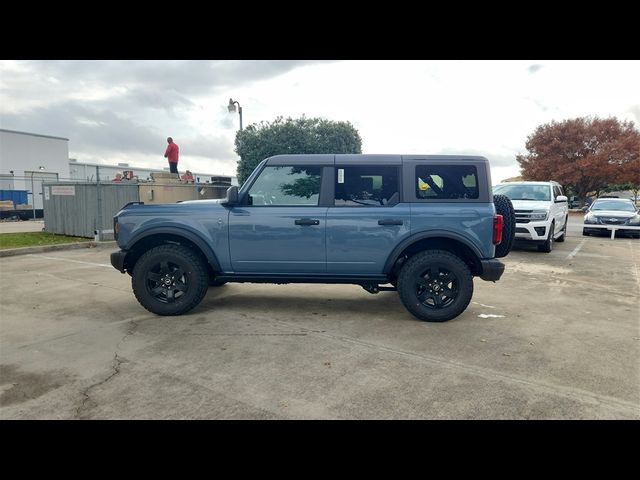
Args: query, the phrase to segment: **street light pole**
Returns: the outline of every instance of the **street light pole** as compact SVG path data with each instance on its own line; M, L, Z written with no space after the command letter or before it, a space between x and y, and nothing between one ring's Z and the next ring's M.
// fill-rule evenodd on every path
M36 171L32 171L31 174L31 186L32 200L33 206L32 204L33 212L33 218L35 221L36 217L35 200L34 184L33 177L33 176L35 172Z
M242 108L239 103L238 101L233 101L230 97L228 108L229 112L235 112L236 108L235 104L239 105L238 106L238 110L240 123L240 130L241 132L243 128L242 125Z

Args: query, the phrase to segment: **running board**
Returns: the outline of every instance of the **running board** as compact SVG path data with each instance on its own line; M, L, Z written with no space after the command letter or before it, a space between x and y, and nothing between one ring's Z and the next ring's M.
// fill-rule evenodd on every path
M324 276L320 275L309 276L301 275L284 275L280 276L272 275L262 275L250 274L246 275L240 274L222 274L214 276L216 280L239 283L272 283L276 284L297 283L316 283L339 284L351 284L362 285L366 284L370 285L379 283L384 284L389 283L389 279L385 275L367 276L344 276L328 275ZM378 287L382 290L391 287Z

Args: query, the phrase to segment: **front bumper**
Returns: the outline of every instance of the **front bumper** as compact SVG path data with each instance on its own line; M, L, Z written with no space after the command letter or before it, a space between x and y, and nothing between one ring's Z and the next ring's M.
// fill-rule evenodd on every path
M480 260L482 271L480 278L486 281L496 281L500 279L504 271L505 267L503 263L496 259L487 259L485 260Z
M128 252L123 250L121 250L111 253L110 257L112 266L122 273L125 273L124 264L126 256Z
M534 221L526 223L516 223L515 240L545 241L547 238L550 225L549 221Z
M640 230L630 229L623 229L625 228L620 226L614 225L604 225L612 228L589 228L589 226L594 224L584 224L583 228L583 232L591 235L600 236L610 236L613 227L617 227L616 228L615 236L621 236L640 237ZM636 225L631 225L629 226L636 227Z

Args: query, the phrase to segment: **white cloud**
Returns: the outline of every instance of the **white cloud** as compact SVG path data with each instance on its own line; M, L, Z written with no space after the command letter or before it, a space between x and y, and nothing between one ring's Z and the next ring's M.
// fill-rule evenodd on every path
M162 166L163 139L172 135L184 152L194 152L184 158L193 164L184 168L233 174L237 159L232 147L239 120L237 113L229 113L226 107L230 96L243 106L243 125L273 120L278 116L317 116L350 122L361 132L364 153L471 153L485 155L491 162L494 182L519 174L515 156L525 152L526 139L540 124L586 115L611 116L638 122L640 99L640 61L557 61L531 60L527 61L357 61L323 62L256 61L102 62L0 62L0 117L1 127L69 137L71 157L123 161L144 166ZM103 131L88 128L100 124Z

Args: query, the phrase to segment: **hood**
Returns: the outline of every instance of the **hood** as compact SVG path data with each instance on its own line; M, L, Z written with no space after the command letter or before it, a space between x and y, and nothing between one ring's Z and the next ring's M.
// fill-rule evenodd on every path
M224 210L225 207L221 204L224 199L208 199L206 200L195 200L183 201L178 203L164 204L139 204L139 203L127 205L116 214L118 216L130 216L134 215L153 216L184 215L188 212L211 212L219 209Z
M588 215L592 215L598 217L624 218L630 218L635 216L637 212L628 212L617 210L597 210L586 213Z
M521 200L512 200L512 203L515 210L549 210L551 202L549 201L543 201Z

